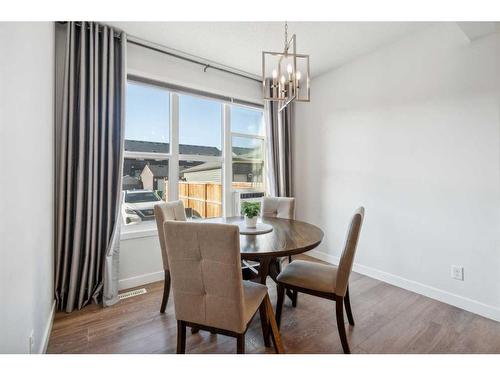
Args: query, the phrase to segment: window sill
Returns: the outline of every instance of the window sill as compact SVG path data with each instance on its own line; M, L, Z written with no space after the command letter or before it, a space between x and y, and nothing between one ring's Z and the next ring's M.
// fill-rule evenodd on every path
M122 225L121 230L120 237L120 241L135 239L139 238L156 237L158 236L158 231L156 221L152 220L152 221L145 222L135 225L125 226L127 225ZM187 220L189 221L194 220L189 217ZM194 219L196 221L199 219Z
M120 241L135 239L140 238L153 237L157 237L158 235L157 227L154 221L151 226L148 222L148 224L142 225L135 227L122 227L120 237Z

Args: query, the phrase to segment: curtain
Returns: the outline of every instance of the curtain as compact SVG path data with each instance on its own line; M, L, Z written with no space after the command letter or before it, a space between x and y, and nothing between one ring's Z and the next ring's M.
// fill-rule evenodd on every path
M58 171L56 175L56 213L55 296L58 310L69 312L80 309L91 301L108 306L118 301L118 256L119 252L121 179L123 165L124 107L126 76L126 35L109 27L90 22L69 22L67 26L66 51L63 85L62 116L57 132L56 161Z
M294 103L289 103L288 106L279 112L280 103L273 101L266 101L265 106L266 127L267 137L267 164L268 176L267 184L270 196L289 197L293 197L292 182L292 129L294 118Z

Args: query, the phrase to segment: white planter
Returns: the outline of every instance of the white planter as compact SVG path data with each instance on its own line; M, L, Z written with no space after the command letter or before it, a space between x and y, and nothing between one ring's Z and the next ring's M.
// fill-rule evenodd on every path
M245 216L245 224L247 228L256 228L257 224L257 221L258 217L256 216L252 218L247 218L249 217Z

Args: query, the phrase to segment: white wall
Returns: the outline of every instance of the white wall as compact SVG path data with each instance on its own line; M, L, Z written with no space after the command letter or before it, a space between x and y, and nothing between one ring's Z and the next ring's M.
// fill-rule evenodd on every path
M120 248L119 275L119 290L130 288L161 280L163 280L164 276L163 266L159 241L158 236L155 234L143 237L135 238L122 239Z
M2 210L0 231L0 353L29 353L29 335L34 332L34 344L31 352L38 353L44 350L52 320L53 308L53 187L54 159L53 155L54 119L54 23L0 23L0 125L0 163L2 170L0 177L0 197Z
M312 81L311 103L297 105L294 152L295 193L297 200L298 218L318 224L325 232L324 242L314 254L321 259L336 262L342 248L349 219L356 207L363 205L366 209L366 217L356 258L355 270L466 309L500 320L500 295L499 202L500 194L499 69L499 36L495 34L469 42L455 23L441 23L407 37L317 78ZM449 276L451 264L465 267L465 281L456 281Z
M138 46L127 44L128 72L134 74L176 85L258 103L262 103L261 87L259 83L232 75L211 69L204 73L202 66L187 62ZM128 235L122 237L120 252L119 285L120 289L130 288L163 279L163 269L160 246L157 235L150 235L156 231L156 226L152 223L149 236L143 237L136 237Z

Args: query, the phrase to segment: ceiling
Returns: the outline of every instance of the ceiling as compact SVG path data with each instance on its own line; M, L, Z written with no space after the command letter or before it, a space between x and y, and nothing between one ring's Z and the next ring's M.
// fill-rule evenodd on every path
M282 51L284 42L284 22L108 22L108 24L118 27L133 36L206 59L256 75L261 75L262 51ZM422 22L288 22L289 37L294 32L297 36L297 52L311 55L311 76L316 76L341 65L359 56L370 52L383 45L393 42L407 34L430 25Z

